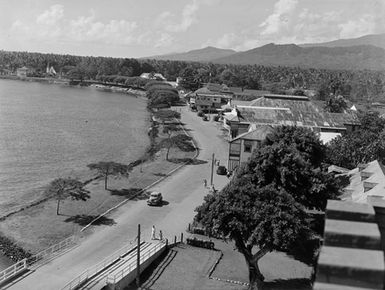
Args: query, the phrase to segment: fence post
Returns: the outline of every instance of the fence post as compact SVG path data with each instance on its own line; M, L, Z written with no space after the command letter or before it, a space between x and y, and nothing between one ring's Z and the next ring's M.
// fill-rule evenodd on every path
M191 232L191 224L189 222L188 227L188 231Z
M166 245L166 249L168 246L168 239L166 237L165 241Z
M181 233L181 243L183 243L183 233Z
M178 237L174 236L174 244L176 244L177 238Z

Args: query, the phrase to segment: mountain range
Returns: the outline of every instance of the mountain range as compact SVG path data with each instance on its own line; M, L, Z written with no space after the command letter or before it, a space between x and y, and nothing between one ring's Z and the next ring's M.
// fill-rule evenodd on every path
M210 47L194 50L183 53L178 53L149 57L148 58L162 60L171 60L209 62L224 64L254 64L270 66L296 66L310 68L343 69L360 69L385 70L385 34L378 34L376 35L368 35L352 39L341 39L330 42L298 45L294 44L282 44L278 45L273 43L245 51L237 52L233 50Z

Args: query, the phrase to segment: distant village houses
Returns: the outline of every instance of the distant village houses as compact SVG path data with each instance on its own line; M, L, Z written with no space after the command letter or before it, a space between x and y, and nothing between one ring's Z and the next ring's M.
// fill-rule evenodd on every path
M30 69L25 66L24 67L18 68L16 72L17 77L23 78L28 77L26 76L30 73Z
M191 109L200 111L209 112L215 112L221 109L222 105L231 104L232 99L234 94L227 86L223 84L221 85L212 83L208 83L201 88L192 93L189 94L189 101Z

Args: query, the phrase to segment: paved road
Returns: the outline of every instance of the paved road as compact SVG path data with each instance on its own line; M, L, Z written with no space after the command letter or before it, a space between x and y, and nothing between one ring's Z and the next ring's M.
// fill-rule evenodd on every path
M220 133L213 122L205 122L186 108L182 108L182 117L181 121L185 123L186 127L197 142L200 149L198 159L207 162L195 165L187 165L157 185L153 188L162 192L165 200L170 203L161 207L148 207L145 201L130 201L112 213L109 217L114 219L116 224L112 226L99 226L95 232L82 241L80 245L69 252L42 266L7 289L35 289L44 290L59 289L83 271L97 263L121 247L136 236L137 225L141 224L143 234L141 239L150 239L151 227L153 225L162 230L164 237L171 239L185 230L188 224L193 218L195 208L202 203L203 199L207 192L203 185L203 179L210 180L211 156L213 152L223 165L227 165L228 144L219 137ZM219 176L214 173L214 180L215 188L220 189L228 182L226 176Z

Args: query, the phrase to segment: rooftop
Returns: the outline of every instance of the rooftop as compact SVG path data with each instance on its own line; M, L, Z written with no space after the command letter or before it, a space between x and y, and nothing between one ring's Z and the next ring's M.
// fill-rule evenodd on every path
M350 184L344 188L344 194L342 197L343 200L351 200L357 202L364 203L368 203L368 198L372 197L376 197L385 200L385 173L384 165L376 160L362 165L358 167L349 171L346 173L350 178Z
M231 140L229 141L232 142L239 139L253 140L258 141L264 140L268 134L272 133L274 129L273 128L272 126L268 126L264 125L266 126L254 126L254 128L249 131L242 134L238 136Z
M210 95L220 95L224 96L229 97L229 95L233 95L233 91L232 93L230 90L225 84L207 83L201 88L195 91L195 94Z
M354 111L349 111L346 113L332 113L324 112L322 108L312 103L307 97L278 95L273 95L271 94L257 99L250 102L248 106L237 106L238 122L254 123L287 125L309 127L338 128L345 128L346 124L356 125L360 124L357 116ZM231 120L236 121L233 117Z

